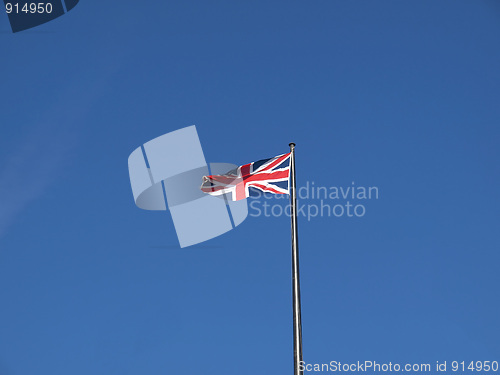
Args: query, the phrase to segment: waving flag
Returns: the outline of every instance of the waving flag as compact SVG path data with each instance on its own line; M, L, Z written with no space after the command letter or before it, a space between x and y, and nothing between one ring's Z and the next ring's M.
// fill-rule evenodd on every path
M206 193L211 195L215 195L231 194L233 201L244 199L257 192L254 190L279 194L289 194L290 154L290 152L273 158L261 160L244 165L230 171L223 175L214 175L204 176L201 190Z

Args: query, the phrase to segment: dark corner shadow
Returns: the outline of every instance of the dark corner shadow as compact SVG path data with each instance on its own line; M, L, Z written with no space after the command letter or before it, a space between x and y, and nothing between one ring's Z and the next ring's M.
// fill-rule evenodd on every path
M67 13L75 7L79 2L79 0L48 0L44 2L30 2L27 0L21 0L17 2L12 2L9 0L4 0L4 12L5 10L13 33L24 31L54 20Z
M39 30L24 30L22 34L56 34L60 33L59 31ZM13 32L10 30L0 30L0 34L10 34L10 36Z

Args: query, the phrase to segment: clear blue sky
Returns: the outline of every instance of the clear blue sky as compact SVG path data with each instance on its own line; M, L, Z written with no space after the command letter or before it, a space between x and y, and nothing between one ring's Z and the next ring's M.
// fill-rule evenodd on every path
M2 85L0 111L0 375L137 375L141 374L276 375L292 373L292 330L289 218L250 217L236 229L204 244L180 250L169 213L141 211L134 205L127 169L127 156L142 143L176 129L196 123L207 161L241 164L287 152L289 141L297 142L298 186L311 182L321 186L377 185L380 199L367 201L365 217L299 219L303 316L304 359L308 362L373 360L396 363L500 359L499 238L500 6L497 1L338 1L150 1L82 2L73 10L53 22L13 35L5 15L0 17Z

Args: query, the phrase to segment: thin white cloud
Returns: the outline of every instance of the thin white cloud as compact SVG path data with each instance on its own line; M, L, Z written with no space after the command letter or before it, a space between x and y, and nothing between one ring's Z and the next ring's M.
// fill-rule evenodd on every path
M22 138L10 139L9 153L0 163L0 238L5 234L8 228L29 204L42 195L51 184L55 183L64 170L71 156L72 149L76 146L79 132L82 127L82 122L91 105L99 96L103 84L102 80L100 83L85 82L80 85L75 85L61 93L58 98L50 98L52 103L58 103L44 114L43 120L34 125L28 133Z
M69 164L73 150L77 144L80 132L84 127L85 115L106 90L108 78L113 75L127 51L113 53L109 59L103 62L103 66L98 70L94 69L79 73L75 72L72 82L64 89L60 90L58 96L54 98L46 98L47 103L52 103L48 111L40 116L41 120L34 124L23 139L10 139L9 154L0 161L0 238L5 234L8 228L29 204L42 195L64 172L65 167ZM14 127L19 124L8 124Z
M17 143L11 144L12 153L1 162L0 171L0 237L4 235L8 227L27 205L40 196L55 179L63 166L70 150L75 142L67 132L60 134L53 134L57 131L55 127L51 127L50 131L42 126L38 126L22 140Z

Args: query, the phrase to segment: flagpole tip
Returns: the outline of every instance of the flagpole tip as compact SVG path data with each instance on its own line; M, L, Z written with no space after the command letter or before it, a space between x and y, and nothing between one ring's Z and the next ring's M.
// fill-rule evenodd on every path
M293 143L289 143L290 149L294 149L295 147L295 143L291 142Z

